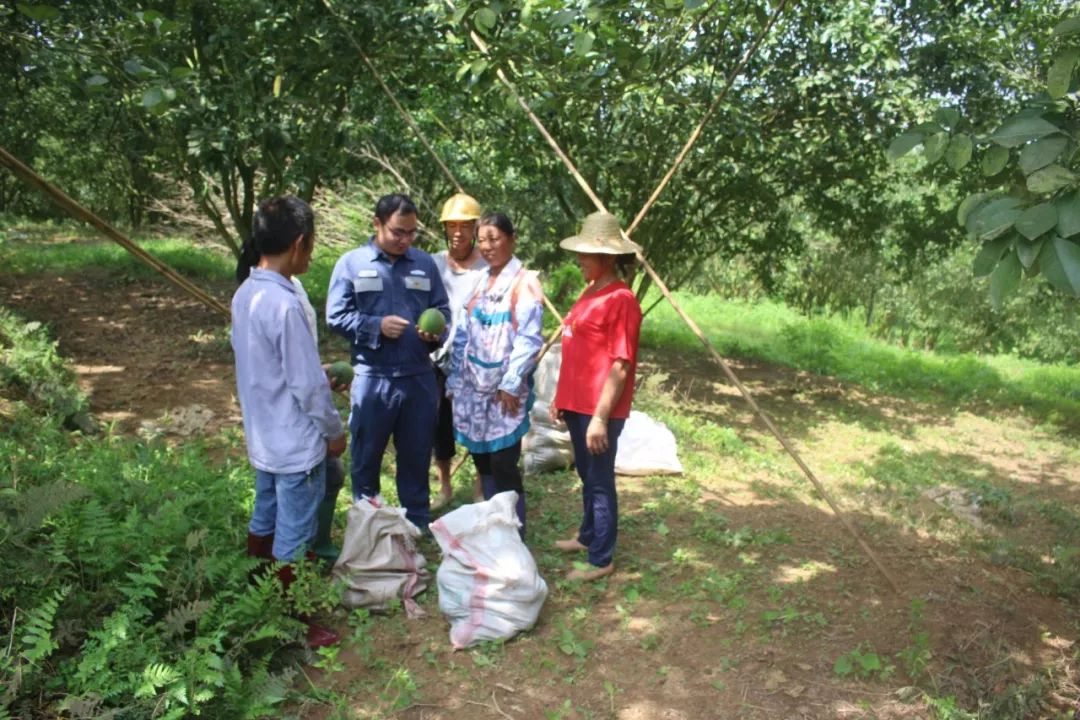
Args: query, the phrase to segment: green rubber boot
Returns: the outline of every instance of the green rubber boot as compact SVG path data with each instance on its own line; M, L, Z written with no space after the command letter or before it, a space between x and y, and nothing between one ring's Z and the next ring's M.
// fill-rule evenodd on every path
M330 565L335 563L341 550L333 544L331 534L336 505L336 498L327 497L320 503L317 513L317 530L314 542L313 551L319 558Z

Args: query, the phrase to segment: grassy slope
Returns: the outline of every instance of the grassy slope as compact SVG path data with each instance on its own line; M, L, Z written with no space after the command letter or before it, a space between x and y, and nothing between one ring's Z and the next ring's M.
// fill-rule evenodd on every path
M853 382L875 392L925 399L940 398L955 402L983 402L1000 409L1022 409L1041 422L1071 426L1080 415L1080 368L1038 363L1007 356L945 355L897 347L868 336L860 326L834 317L806 318L783 305L770 302L745 303L676 293L677 300L723 355L755 358ZM704 352L701 343L678 318L667 303L660 304L647 318L642 331L642 345L653 348L677 348L690 352Z

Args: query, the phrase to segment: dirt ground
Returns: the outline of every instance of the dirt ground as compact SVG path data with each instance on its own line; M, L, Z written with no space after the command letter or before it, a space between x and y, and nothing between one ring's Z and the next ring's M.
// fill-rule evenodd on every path
M1034 574L975 550L987 536L1049 551L1053 528L1033 509L1016 523L966 527L940 501L883 495L867 480L930 468L1006 487L1022 508L1080 508L1077 440L1038 428L1022 417L1000 417L869 394L836 381L757 363L735 362L737 372L827 485L896 581L895 593L830 511L706 361L651 354L640 379L656 396L651 406L690 416L693 426L731 428L734 446L721 447L708 437L680 440L687 476L680 478L627 478L620 480L621 530L618 573L606 582L582 588L560 580L569 562L546 548L549 540L571 531L577 501L575 480L568 472L529 480L532 546L551 591L537 628L507 644L452 653L433 587L424 595L425 618L407 621L401 613L339 628L354 637L336 658L340 666L305 671L325 699L291 708L301 717L694 719L699 718L897 718L966 717L949 708L983 706L986 717L1068 717L1078 711L1077 608L1045 589ZM45 322L76 370L95 417L124 433L210 434L239 425L230 353L222 318L159 281L122 279L92 272L72 276L0 277L5 304L29 319ZM430 543L422 548L433 563L439 553ZM227 298L232 287L210 288ZM844 656L856 667L845 673Z

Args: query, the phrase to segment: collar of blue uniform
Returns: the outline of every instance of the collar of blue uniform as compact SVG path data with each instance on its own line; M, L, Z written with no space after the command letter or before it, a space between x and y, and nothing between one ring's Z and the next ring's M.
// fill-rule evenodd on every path
M369 238L367 247L370 253L372 259L384 259L389 262L391 257L381 249L375 242L374 235ZM417 249L410 246L403 255L398 258L411 262L415 261Z

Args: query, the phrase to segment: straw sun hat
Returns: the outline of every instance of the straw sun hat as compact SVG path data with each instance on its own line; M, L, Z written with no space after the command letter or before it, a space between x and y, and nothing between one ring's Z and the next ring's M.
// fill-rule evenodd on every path
M604 212L595 212L585 217L579 234L563 239L560 243L561 248L575 252L619 255L636 253L640 248L636 243L624 238L620 230L619 222L615 216Z

